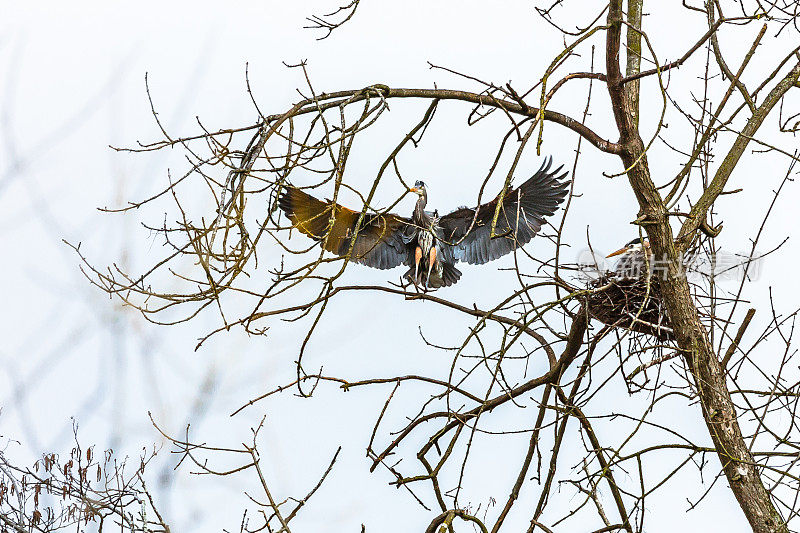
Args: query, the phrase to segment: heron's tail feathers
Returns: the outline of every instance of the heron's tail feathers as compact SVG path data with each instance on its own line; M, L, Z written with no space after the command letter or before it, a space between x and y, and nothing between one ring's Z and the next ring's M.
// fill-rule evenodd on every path
M443 263L442 279L444 286L450 286L458 282L462 274L453 264L449 263Z
M405 279L421 287L426 287L430 289L436 289L453 285L459 280L462 274L452 263L442 262L442 271L437 273L436 268L432 271L428 279L428 271L421 268L417 273L417 279L414 278L415 270L414 266L410 267L404 275Z

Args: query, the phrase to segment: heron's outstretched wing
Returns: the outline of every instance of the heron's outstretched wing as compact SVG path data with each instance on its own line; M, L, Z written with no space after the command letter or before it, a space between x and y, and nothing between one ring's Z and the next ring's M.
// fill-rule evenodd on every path
M293 186L287 186L279 199L279 206L299 231L322 243L323 248L340 256L347 255L360 213L349 209L331 201L322 201ZM351 254L351 260L377 269L390 269L407 262L408 255L408 245L403 239L403 230L409 227L410 220L393 214L379 215L369 213L365 215Z
M491 225L500 196L476 209L461 208L441 218L439 224L443 231L443 237L454 259L472 264L482 264L498 258L527 243L539 232L546 216L553 215L568 193L569 180L562 180L567 176L567 172L560 173L563 166L549 172L552 161L550 157L535 174L517 188L507 190L500 209L495 229L496 238L491 238Z

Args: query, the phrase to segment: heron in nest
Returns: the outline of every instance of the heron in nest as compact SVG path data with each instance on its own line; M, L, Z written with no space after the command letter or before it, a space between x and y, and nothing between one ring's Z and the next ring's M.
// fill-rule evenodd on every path
M649 241L646 237L633 239L622 248L606 256L608 258L619 256L614 266L613 272L616 278L621 279L637 279L643 276L647 272L653 273L653 256Z
M659 340L673 340L673 331L668 317L661 303L660 279L651 275L654 271L654 257L647 237L633 239L622 248L608 255L607 257L618 257L613 269L595 281L594 289L588 300L588 309L591 316L608 325L655 336Z
M391 213L365 213L360 225L361 212L351 210L330 200L322 201L293 186L286 186L277 203L299 231L320 242L325 250L373 268L390 269L405 264L408 268L403 277L418 287L435 289L455 284L462 275L454 263L484 264L500 257L527 243L539 232L547 217L553 215L568 193L569 182L561 167L551 171L552 159L548 158L533 176L516 188L510 186L493 200L473 208L463 207L441 217L437 211L426 211L428 192L424 182L418 180L409 191L419 195L411 217L404 217ZM499 202L499 212L495 221Z

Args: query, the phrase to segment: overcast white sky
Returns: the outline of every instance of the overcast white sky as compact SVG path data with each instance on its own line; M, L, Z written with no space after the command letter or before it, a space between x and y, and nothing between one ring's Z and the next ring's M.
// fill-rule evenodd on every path
M148 409L165 428L177 433L189 421L204 441L235 444L248 438L250 426L267 414L262 450L270 479L281 496L303 496L341 443L343 452L331 478L299 516L294 531L357 531L362 522L369 531L419 531L433 517L391 486L386 471L369 474L364 449L385 393L321 391L310 401L287 396L231 419L226 415L252 397L293 378L298 339L292 324L277 323L267 338L249 338L237 331L218 336L195 353L196 338L219 325L214 315L173 329L151 325L89 285L78 270L78 258L61 241L82 242L84 252L100 264L120 263L137 271L151 262L162 250L140 222L158 222L158 214L106 215L95 209L142 198L156 191L183 163L177 150L139 155L115 153L107 145L126 146L159 138L143 86L145 72L162 120L175 135L197 133L196 116L210 129L250 125L256 117L245 88L245 63L255 95L264 113L280 112L297 99L302 77L281 65L307 59L316 88L327 91L383 83L394 86L468 88L477 86L428 68L427 60L497 82L528 88L560 49L558 33L538 18L530 2L383 2L365 0L352 22L323 42L303 27L305 17L334 10L335 1L277 2L266 0L233 2L0 2L0 237L4 283L0 327L0 435L19 440L18 453L30 455L69 446L71 416L80 424L82 440L130 453L159 441L147 418ZM440 342L455 342L468 323L419 304L367 294L341 298L311 348L307 362L349 376L447 371L450 356L423 346L417 326ZM430 142L405 160L405 173L427 181L431 206L444 212L472 201L499 142L496 129L465 128L468 107L447 104L429 135ZM584 247L587 224L597 248L610 251L632 238L637 206L624 178L607 179L600 172L620 172L619 162L586 146L576 177L580 194L565 234L575 253ZM239 492L253 480L218 480L173 474L166 449L153 474L176 531L215 531L238 528L243 500ZM719 486L685 523L686 499L697 499L696 477L688 476L650 505L649 531L748 530L728 490ZM718 220L725 220L724 244L733 252L747 250L755 216L760 216L786 169L786 159L773 158L769 166L748 157L734 176L734 187L747 187L747 197L722 200ZM415 123L424 107L393 102L388 125L358 147L349 166L353 185L371 182L376 166L403 133L392 125ZM473 471L481 486L466 498L475 506L506 497L511 484L494 470L498 457L521 457L527 437L483 451ZM644 20L660 58L673 59L685 49L678 37L702 35L703 20L665 12ZM466 305L497 303L491 290L514 286L508 272L464 266L462 280L447 296ZM790 272L799 251L792 240L762 268L763 276L750 295L763 302L769 286ZM777 208L765 249L781 241L796 223L797 187L792 184ZM576 136L548 123L542 152L571 165ZM678 405L664 416L705 442L699 409ZM596 85L592 124L611 137L606 95ZM656 173L671 175L680 164L669 151L657 146L649 158ZM586 85L579 85L551 107L577 115L583 107ZM387 273L349 268L346 279L383 283ZM661 97L653 93L644 100L643 123L658 118ZM777 305L788 311L797 301L798 289L792 285L777 295ZM687 94L697 70L673 79L675 93ZM508 412L502 420L521 426L532 410ZM523 502L509 523L527 524L531 510ZM540 165L531 152L521 163L522 176ZM552 253L552 245L544 240L530 244L532 253ZM737 58L750 41L726 43ZM563 487L559 510L574 505ZM620 389L615 405L629 401Z

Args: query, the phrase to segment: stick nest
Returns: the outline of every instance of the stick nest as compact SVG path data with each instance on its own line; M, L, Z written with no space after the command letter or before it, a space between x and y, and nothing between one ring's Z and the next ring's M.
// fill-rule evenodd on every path
M590 316L608 325L654 336L660 341L674 340L673 331L662 302L658 278L654 276L649 277L649 288L647 276L628 278L618 276L613 272L608 272L590 284L596 290L588 297L588 308Z

